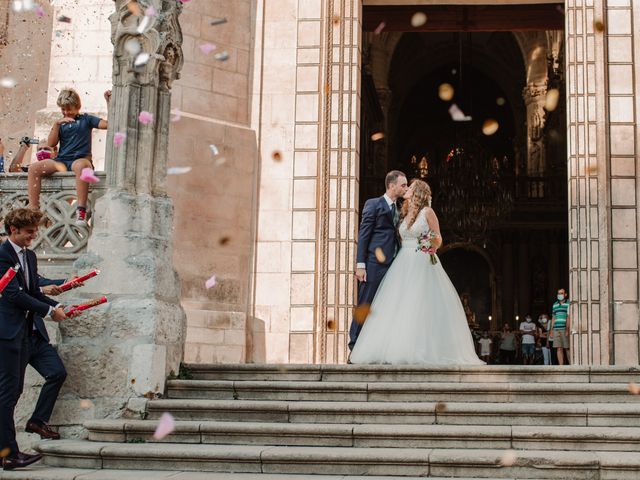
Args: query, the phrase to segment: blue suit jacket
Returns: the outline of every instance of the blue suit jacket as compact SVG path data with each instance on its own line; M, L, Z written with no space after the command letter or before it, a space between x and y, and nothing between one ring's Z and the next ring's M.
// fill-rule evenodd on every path
M29 286L25 284L24 274L21 268L2 293L0 300L0 339L7 340L13 340L19 335L27 321L28 316L32 316L34 325L41 336L48 342L49 338L42 318L48 314L50 306L55 306L59 303L41 293L38 283L37 258L33 251L27 250L29 273ZM0 245L0 276L9 268L20 263L17 254L8 240Z
M377 264L381 263L388 266L393 260L398 242L397 232L393 222L393 216L384 196L367 200L363 208L359 232L358 242L357 263ZM378 262L375 254L376 248L381 248L385 258L385 262Z

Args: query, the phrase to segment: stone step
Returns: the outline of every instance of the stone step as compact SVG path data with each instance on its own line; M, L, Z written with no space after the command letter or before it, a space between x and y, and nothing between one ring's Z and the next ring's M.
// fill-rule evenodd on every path
M338 447L434 448L443 449L477 448L504 449L617 451L637 451L640 444L640 429L632 427L554 427L439 425L368 425L346 424L310 424L192 421L178 421L174 432L160 442L153 439L157 421L129 420L100 420L85 423L90 441L107 442L130 442L253 445Z
M473 382L492 383L496 382L527 383L640 383L640 369L636 367L622 366L497 366L460 366L362 365L284 365L262 364L191 364L186 366L194 380L297 381L364 382L463 382L468 383Z
M549 405L536 403L506 404L502 403L428 402L306 402L267 401L162 399L147 402L148 419L157 419L165 412L169 412L178 420L248 422L363 424L402 424L497 425L537 426L569 426L640 427L640 404L586 403Z
M166 480L279 480L392 480L400 478L396 476L380 476L306 475L284 474L195 472L147 470L129 470L61 468L42 466L37 464L24 470L8 471L0 471L0 480ZM425 477L400 477L405 480L421 480ZM432 480L445 480L445 477L428 477ZM481 480L476 478L460 478L457 480Z
M501 402L574 403L588 402L593 403L631 403L640 404L640 396L630 394L628 383L497 383L405 382L353 382L305 381L239 381L217 380L170 380L168 384L168 397L179 399L216 399L315 401L350 401L365 402L374 401L385 402L389 401L406 402Z
M611 479L621 480L636 479L640 476L640 454L627 452L580 452L525 450L411 449L394 448L290 447L275 447L236 445L130 444L118 444L98 442L62 440L53 442L41 442L37 449L44 453L46 465L65 468L158 470L239 473L363 475L439 476L444 477L515 478L604 480Z

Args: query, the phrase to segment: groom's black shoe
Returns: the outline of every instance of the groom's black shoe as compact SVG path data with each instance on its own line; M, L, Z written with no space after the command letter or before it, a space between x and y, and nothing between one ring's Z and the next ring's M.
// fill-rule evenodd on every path
M348 355L346 363L348 364L352 364L351 359L350 361L351 353L350 351L349 354L350 355Z

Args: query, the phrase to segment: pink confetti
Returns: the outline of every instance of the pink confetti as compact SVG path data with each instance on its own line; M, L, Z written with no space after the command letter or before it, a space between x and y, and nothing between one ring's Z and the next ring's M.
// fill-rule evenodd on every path
M180 120L181 118L181 111L176 109L173 113L175 114L170 118L171 123L172 122L176 122Z
M153 123L154 119L154 117L152 113L145 111L141 111L138 118L140 123L147 125Z
M208 279L205 283L205 287L208 289L209 289L213 288L216 284L216 277L214 274L212 277Z
M122 132L116 132L114 135L114 145L117 147L121 146L126 138L126 133Z
M170 413L166 412L161 416L158 425L154 433L153 438L157 440L161 440L171 433L175 430L175 422L173 417Z
M189 2L191 0L178 0L181 2L179 3L185 4Z
M378 25L374 31L375 36L376 35L379 35L383 30L386 26L386 23L383 21Z
M217 49L216 45L209 43L205 43L200 45L199 44L199 48L202 53L206 55L207 54L211 53L213 51Z
M41 18L45 16L46 14L46 13L43 7L39 5L38 4L35 8L35 15Z
M149 7L145 9L144 15L150 17L154 17L157 15L157 11L156 10L153 6L149 6Z
M96 183L100 182L100 180L95 174L93 169L89 168L83 168L83 169L80 176L80 180L81 180L88 183Z

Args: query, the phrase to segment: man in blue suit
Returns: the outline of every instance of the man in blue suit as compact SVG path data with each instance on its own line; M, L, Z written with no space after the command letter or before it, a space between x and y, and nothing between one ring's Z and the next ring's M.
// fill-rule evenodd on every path
M363 208L359 231L357 256L356 277L359 281L358 296L358 305L371 304L379 286L394 258L399 245L397 226L400 215L398 201L406 192L408 187L406 175L402 171L392 170L386 176L385 181L386 191L383 196L367 200ZM351 323L349 349L353 349L363 324L354 319Z
M43 216L42 212L20 208L8 213L4 220L6 233L10 236L0 247L0 272L4 273L10 267L18 265L19 271L2 293L0 300L0 451L3 457L3 469L10 470L27 466L39 460L41 455L31 455L20 452L16 440L16 434L13 416L16 404L22 392L26 367L29 363L46 379L32 417L27 423L26 431L37 433L43 438L59 438L58 434L49 428L48 421L63 383L66 377L66 371L57 353L50 344L43 318L49 316L53 320L59 322L66 318L62 305L43 294L38 284L39 280L36 254L27 248L37 236L38 228Z

